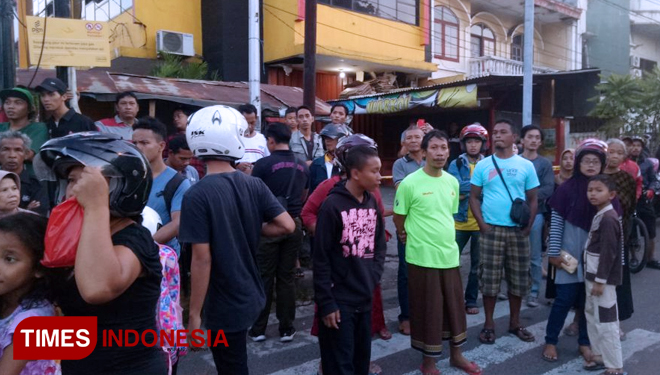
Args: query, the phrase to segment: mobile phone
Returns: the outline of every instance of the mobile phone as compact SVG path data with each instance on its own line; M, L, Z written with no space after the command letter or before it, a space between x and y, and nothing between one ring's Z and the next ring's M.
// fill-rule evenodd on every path
M424 128L424 127L426 123L424 119L418 119L417 121L417 125L420 129Z

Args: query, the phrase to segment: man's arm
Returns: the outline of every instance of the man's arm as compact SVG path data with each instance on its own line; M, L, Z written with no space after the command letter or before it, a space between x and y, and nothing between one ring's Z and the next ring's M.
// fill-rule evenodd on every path
M397 235L402 243L404 244L406 243L407 235L405 229L405 222L407 215L401 215L394 213L393 217L393 221L395 225Z
M334 248L337 239L335 238L337 234L336 221L332 216L332 212L322 208L319 212L317 221L319 230L314 237L313 266L314 280L313 278L315 300L318 306L319 314L323 319L326 326L332 328L338 329L340 317L338 304L337 304L332 291L332 266L329 254Z
M526 200L530 207L530 218L527 227L523 228L523 232L526 236L529 234L533 225L538 209L538 202L537 197L539 188L534 188L526 191Z
M276 237L290 234L294 232L295 228L295 223L291 217L285 210L284 212L277 216L272 220L262 226L261 234L266 237Z
M405 173L403 165L403 163L400 158L394 162L392 172L393 178L393 182L395 187L395 191L398 187L400 183L405 177Z
M482 234L487 232L491 230L491 226L484 221L481 208L481 204L480 199L482 192L482 187L472 184L469 199L469 206L475 219L477 222L479 227Z
M209 286L211 267L211 252L209 243L204 243L200 244L192 244L191 276L191 289L189 305L189 323L188 328L190 331L201 328L201 313Z
M462 197L461 196L461 200L466 198L469 196L471 189L471 183L470 179L464 180L462 177L460 172L456 161L460 159L456 159L451 162L448 169L448 173L454 176L458 180L459 184L459 193Z
M538 200L544 201L548 199L553 194L554 190L554 173L552 169L552 164L548 161L546 168L543 169L542 173L539 177L540 185L538 192Z
M180 211L176 211L171 213L171 221L162 227L155 233L153 237L156 242L161 244L165 244L174 238L178 236L180 221Z

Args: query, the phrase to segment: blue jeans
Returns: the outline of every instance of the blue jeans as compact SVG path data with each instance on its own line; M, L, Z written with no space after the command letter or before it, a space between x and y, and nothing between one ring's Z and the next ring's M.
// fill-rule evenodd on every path
M409 320L409 308L408 285L408 274L407 263L405 257L405 245L397 238L397 246L399 262L397 281L398 297L401 313L398 318L400 322L402 321Z
M542 279L542 248L543 240L544 218L543 214L537 214L534 221L530 234L530 270L532 283L531 286L530 296L538 297Z
M468 231L456 230L456 241L461 254L469 239L471 240L470 253L470 270L468 278L468 282L465 291L465 304L466 308L477 307L477 301L479 289L478 271L479 267L480 257L479 239L480 233L479 231Z
M557 345L559 335L564 325L567 316L571 308L575 307L577 311L581 314L578 324L579 328L578 343L581 347L590 345L587 329L587 324L585 316L583 312L586 297L585 292L585 286L583 282L579 283L561 284L556 284L556 296L548 320L545 339L546 344Z

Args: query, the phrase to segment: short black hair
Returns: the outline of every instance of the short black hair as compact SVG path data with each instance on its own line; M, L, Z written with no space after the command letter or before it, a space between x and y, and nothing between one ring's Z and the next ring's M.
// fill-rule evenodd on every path
M291 113L293 113L297 115L297 111L298 109L294 107L288 107L285 112L285 116Z
M266 131L266 138L272 138L278 144L289 144L291 137L291 131L288 126L282 123L276 122L278 123L272 123L267 126Z
M350 179L351 177L351 171L355 169L361 170L369 159L373 157L378 157L378 153L377 150L368 146L363 145L359 146L355 146L349 149L346 153L344 164L347 172L347 178Z
M545 136L543 131L539 126L535 125L525 125L521 130L520 135L521 139L525 137L526 134L530 131L535 130L539 131L541 138L542 142L543 141Z
M296 110L296 115L298 115L298 112L301 110L307 110L311 113L313 114L312 110L307 106L303 105L299 107Z
M501 123L509 125L510 129L512 133L515 133L516 127L512 121L507 119L501 118L494 122L494 125L500 124Z
M185 134L177 134L169 141L168 146L169 151L173 154L178 154L182 148L184 150L190 151Z
M343 107L347 116L349 115L349 111L347 106L346 105L341 103L337 103L337 104L332 105L330 112L332 113L333 112L335 108L339 107Z
M150 130L162 141L167 140L167 129L165 125L157 119L149 116L146 116L139 119L137 123L133 125L133 130L143 129L144 130Z
M589 182L592 182L597 181L602 183L606 186L609 191L617 191L618 187L616 183L613 178L606 174L601 174L594 176L589 179Z
M127 97L131 97L134 98L138 103L138 99L134 92L129 91L125 91L118 94L117 94L115 102L115 104L118 104L120 100Z
M253 104L247 103L242 105L241 104L238 108L238 111L243 114L253 114L257 115L257 109Z
M173 113L177 111L179 111L183 112L186 116L190 116L194 111L190 108L185 106L178 106L171 112Z
M422 141L421 148L426 151L428 149L428 145L430 141L432 138L443 139L449 143L449 138L447 134L443 131L436 129L434 129L427 133L424 137Z

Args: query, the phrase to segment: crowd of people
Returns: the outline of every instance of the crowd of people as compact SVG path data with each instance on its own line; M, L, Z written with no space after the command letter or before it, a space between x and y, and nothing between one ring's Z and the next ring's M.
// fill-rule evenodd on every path
M538 308L543 279L547 274L546 297L552 302L542 359L557 362L559 335L570 310L576 308L575 320L564 332L577 338L585 369L623 375L620 323L634 312L626 243L635 211L646 225L651 238L655 238L654 196L660 185L644 138L590 139L561 153L559 173L555 175L551 162L539 153L544 139L544 129L530 124L520 129L508 120L496 120L491 132L478 123L450 128L450 135L423 121L406 129L401 136L402 155L393 165L395 199L387 210L379 190L381 164L376 143L364 134L354 134L347 121L349 109L338 103L331 108L330 123L315 133L313 111L305 106L287 109L282 123L272 123L259 133L257 108L247 103L237 109L217 105L193 111L182 107L173 112L174 135L155 117L138 118L138 97L129 91L116 95L115 116L94 122L66 106L67 85L55 78L47 78L35 89L49 117L45 123L34 121L37 106L31 91L21 87L0 91L0 98L9 122L0 124L0 347L0 374L174 374L184 350L137 345L123 348L98 346L90 356L80 361L13 361L12 336L18 323L30 316L98 316L99 331L131 329L141 333L161 327L184 327L178 304L184 305L188 331L204 327L213 334L222 330L229 346L210 347L218 374L248 374L247 340L264 342L273 301L282 344L296 339L296 277L305 277L300 265L311 265L316 306L312 334L318 336L321 374L377 374L383 370L370 360L372 335L388 341L392 336L385 323L380 285L389 234L385 229L386 217L393 216L398 252L397 292L400 311L398 329L422 355L421 374L441 374L435 363L448 339L451 365L470 375L482 374L479 364L465 357L460 348L467 340L467 316L481 313L478 298L481 291L485 321L477 340L491 346L498 338L494 317L497 299L509 300L508 333L527 343L537 339L519 321L522 304ZM41 262L55 247L72 255L70 264L49 269ZM70 207L79 207L78 226L52 222ZM466 286L461 279L460 255L469 245L470 258ZM648 267L660 269L660 264L650 253ZM188 296L188 304L179 299L179 291ZM77 230L74 241L63 241ZM172 269L168 258L180 265Z

